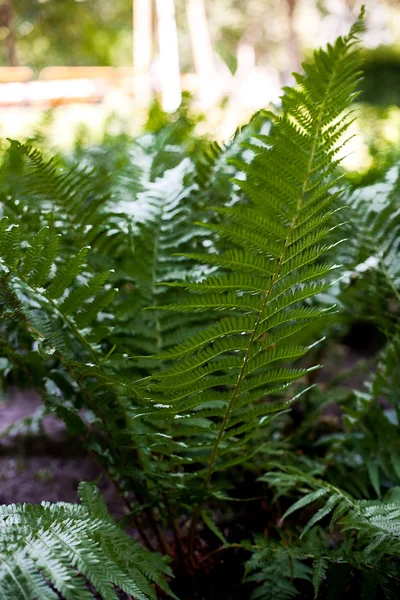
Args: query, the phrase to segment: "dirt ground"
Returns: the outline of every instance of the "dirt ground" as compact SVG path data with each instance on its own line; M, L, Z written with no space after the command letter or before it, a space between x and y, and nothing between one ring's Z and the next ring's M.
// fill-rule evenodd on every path
M98 466L91 457L84 453L76 439L72 440L68 435L63 422L52 416L46 416L43 422L44 432L24 430L19 433L12 433L0 439L0 504L19 503L39 503L43 500L54 501L78 502L77 487L80 481L96 481L104 494L110 510L117 517L122 515L122 509L120 499L116 494L114 486L104 478ZM15 390L9 394L8 399L0 404L0 432L20 420L31 416L41 407L40 398L32 391Z

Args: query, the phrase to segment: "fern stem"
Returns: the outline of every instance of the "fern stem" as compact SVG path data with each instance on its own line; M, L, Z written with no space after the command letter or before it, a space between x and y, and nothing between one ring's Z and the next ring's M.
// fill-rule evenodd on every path
M176 519L173 514L169 503L167 497L167 495L164 491L163 496L163 502L165 506L167 512L168 518L169 523L174 535L176 543L176 548L179 560L183 565L186 563L185 558L182 541Z
M139 519L136 515L132 515L132 518L143 544L149 551L154 552L155 550L148 537L147 536L143 527L139 520Z
M262 546L257 545L245 546L239 543L232 543L227 545L221 546L215 549L211 552L205 556L199 561L199 565L203 564L203 563L208 561L211 557L225 550L234 549L238 549L245 550L251 552L262 549Z
M164 554L172 557L173 555L172 551L159 524L156 517L154 513L154 508L150 508L147 512L148 515L155 534L160 548Z

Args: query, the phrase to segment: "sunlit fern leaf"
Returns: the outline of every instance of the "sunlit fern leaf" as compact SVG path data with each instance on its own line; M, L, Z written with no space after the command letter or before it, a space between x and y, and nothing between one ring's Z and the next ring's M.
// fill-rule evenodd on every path
M169 589L163 576L171 573L162 558L144 551L132 538L125 535L108 514L104 501L96 488L90 484L80 483L81 506L63 503L52 504L44 502L40 505L13 505L0 507L0 597L18 600L54 600L59 597L48 584L49 583L67 600L88 600L95 597L88 587L88 581L104 600L117 599L116 586L137 600L157 600L152 582L156 582L168 595Z
M354 97L359 78L359 58L353 47L363 27L363 13L346 38L341 38L326 50L316 52L314 64L305 64L305 75L296 76L297 88L285 90L282 115L268 114L273 124L268 136L261 135L261 144L252 143L253 160L240 162L244 177L236 182L247 196L246 205L239 202L222 211L221 223L203 223L205 229L222 238L227 238L234 248L226 254L206 254L203 261L235 273L207 277L186 286L191 293L188 298L163 308L187 313L215 311L224 313L223 320L162 355L179 361L150 381L144 380L143 386L154 408L154 417L169 414L179 436L185 434L191 417L196 420L198 410L213 409L218 402L218 419L209 422L208 437L196 445L196 428L192 432L187 452L194 464L204 465L198 471L205 479L207 487L214 472L245 458L240 442L259 426L271 411L288 407L293 400L290 396L271 406L266 399L276 394L281 395L289 383L306 377L310 369L291 367L293 360L306 352L307 348L290 349L290 328L294 332L307 323L304 311L309 299L327 289L335 264L321 264L322 255L331 247L326 241L336 224L330 224L331 208L337 209L337 181L331 177L336 162L337 138L347 118L343 113ZM225 458L223 451L230 443L233 449ZM308 313L309 321L318 316L318 312ZM260 412L252 413L255 404L259 404ZM280 339L282 323L287 328ZM186 418L176 422L173 415ZM241 435L235 438L238 426Z

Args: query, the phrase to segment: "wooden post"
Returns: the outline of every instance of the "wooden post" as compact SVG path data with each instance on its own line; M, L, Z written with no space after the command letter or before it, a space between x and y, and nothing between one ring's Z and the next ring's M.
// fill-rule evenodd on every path
M138 105L143 107L147 107L151 100L151 77L150 73L153 47L152 42L152 0L133 0L133 65L134 87L135 99Z
M167 112L174 112L180 106L182 98L180 76L179 50L174 0L156 0L158 23L159 61L159 78L161 91L162 105L163 109Z

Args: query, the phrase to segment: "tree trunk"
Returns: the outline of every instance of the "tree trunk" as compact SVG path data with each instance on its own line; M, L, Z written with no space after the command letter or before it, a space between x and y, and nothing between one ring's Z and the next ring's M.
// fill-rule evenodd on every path
M0 6L0 25L8 30L8 34L5 38L4 43L6 48L9 66L18 66L18 62L16 48L16 42L15 38L14 29L15 14L12 3L12 0L4 0Z
M145 107L149 105L151 98L151 80L152 42L152 0L133 0L133 68L135 99L139 105Z
M167 112L173 112L179 108L182 99L180 75L179 50L174 0L156 0L158 23L159 61L159 76L163 109Z
M301 64L300 52L298 36L295 27L295 18L294 18L297 0L286 0L288 13L288 38L287 47L288 51L287 66L284 76L284 85L291 83L291 76L292 72L300 70Z
M200 98L205 108L209 107L219 99L221 90L214 60L214 56L209 28L205 2L204 0L187 0L186 4L190 36L192 48L195 69L198 78L200 94Z

